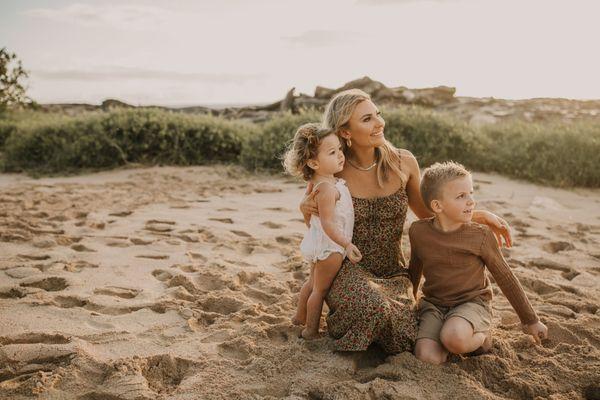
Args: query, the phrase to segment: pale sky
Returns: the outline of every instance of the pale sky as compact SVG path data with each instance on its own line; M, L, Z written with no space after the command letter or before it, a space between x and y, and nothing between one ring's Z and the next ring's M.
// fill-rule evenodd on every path
M349 81L366 75L387 85L417 88L445 85L456 87L458 96L511 98L554 97L600 99L600 0L300 0L128 1L0 0L0 46L17 53L30 73L28 94L40 103L61 102L99 103L106 98L116 98L133 104L188 105L235 103L262 103L280 100L290 87L312 95L317 85L335 88Z

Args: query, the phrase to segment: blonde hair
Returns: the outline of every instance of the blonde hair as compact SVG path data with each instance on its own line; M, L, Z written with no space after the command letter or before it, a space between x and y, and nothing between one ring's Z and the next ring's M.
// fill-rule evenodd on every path
M367 93L359 89L349 89L341 92L335 95L327 105L322 122L323 126L332 129L342 139L340 135L340 130L348 128L350 119L357 105L363 101L372 99ZM400 160L399 149L387 140L385 140L384 144L375 148L375 154L377 165L377 179L379 187L383 187L383 183L387 180L390 170L401 177ZM344 152L347 155L349 151L345 141L341 140L343 144Z
M455 179L471 175L469 171L462 165L453 161L449 161L441 163L437 162L424 170L420 186L421 195L426 206L432 212L431 203L433 200L437 200L441 199L443 186L447 183Z
M291 175L301 177L306 181L310 180L314 174L314 170L308 166L308 161L317 157L319 146L323 138L335 132L330 129L322 127L319 123L307 123L298 128L288 148L283 157L283 162L284 170Z

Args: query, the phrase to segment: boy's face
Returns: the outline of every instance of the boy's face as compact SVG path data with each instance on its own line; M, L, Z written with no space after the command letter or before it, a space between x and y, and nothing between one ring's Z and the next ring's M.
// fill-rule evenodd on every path
M469 174L468 176L457 178L448 182L443 185L441 199L433 200L432 207L436 214L442 214L453 222L462 223L466 223L471 221L475 202L473 196L472 178Z

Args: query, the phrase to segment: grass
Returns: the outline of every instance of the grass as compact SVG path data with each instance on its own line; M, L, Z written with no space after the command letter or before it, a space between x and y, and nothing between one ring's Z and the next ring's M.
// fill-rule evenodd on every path
M185 114L155 109L91 112L73 116L37 111L24 111L5 114L0 120L0 168L6 172L27 172L33 174L75 173L83 170L112 168L129 163L183 165L198 165L216 163L240 164L252 171L261 170L278 172L282 170L280 157L297 127L305 122L318 121L321 115L313 111L298 115L278 114L268 122L256 124L210 116ZM450 116L417 107L403 107L384 110L386 122L386 137L397 146L413 151L423 168L436 161L455 160L476 171L495 172L512 177L559 187L600 187L600 126L593 121L528 123L524 122L509 122L475 128Z

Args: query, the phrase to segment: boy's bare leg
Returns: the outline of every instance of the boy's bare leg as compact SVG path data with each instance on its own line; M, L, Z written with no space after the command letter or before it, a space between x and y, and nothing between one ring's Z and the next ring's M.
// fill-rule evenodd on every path
M446 361L448 355L448 351L439 343L432 339L425 338L421 338L416 341L415 349L414 353L417 358L422 361L437 365L442 363Z
M292 323L295 325L304 325L306 322L307 305L307 301L312 291L313 285L314 267L314 263L311 263L310 268L310 273L309 278L305 282L302 287L299 294L297 309L295 316L292 319Z
M313 271L313 288L307 302L306 326L302 333L302 337L306 339L313 339L319 336L318 332L324 299L340 268L344 257L338 253L333 253L327 259L317 262Z
M444 324L440 333L440 338L444 347L450 352L456 354L463 354L472 352L480 348L486 340L486 333L482 332L475 333L471 324L466 320L460 317L450 317Z

